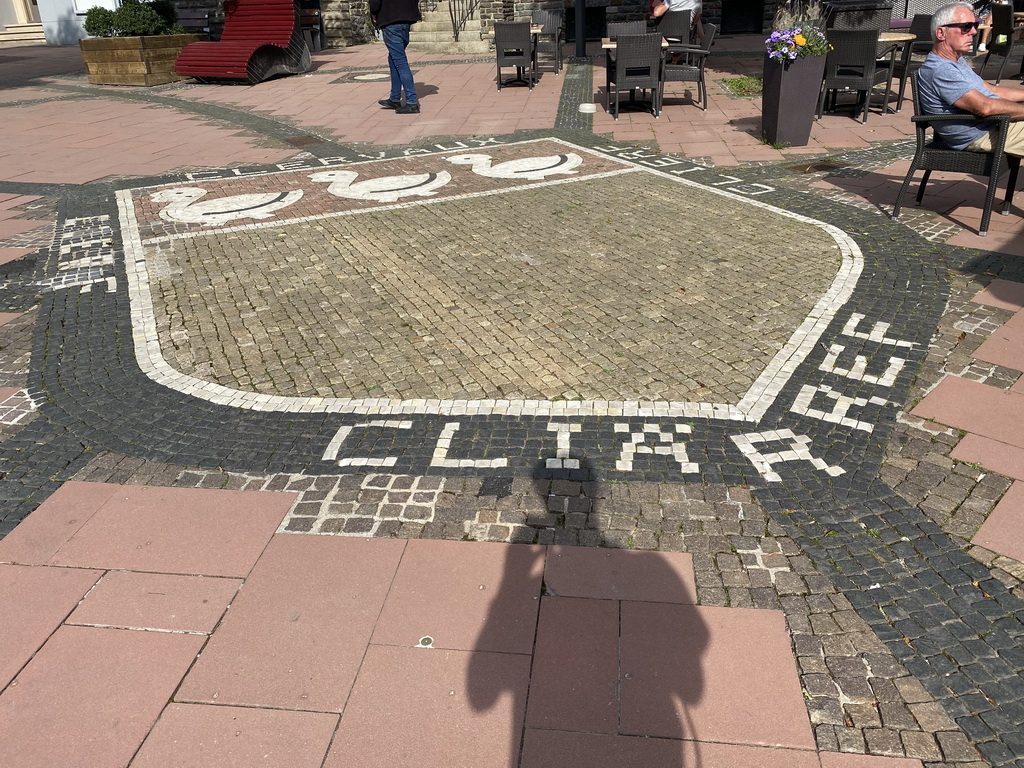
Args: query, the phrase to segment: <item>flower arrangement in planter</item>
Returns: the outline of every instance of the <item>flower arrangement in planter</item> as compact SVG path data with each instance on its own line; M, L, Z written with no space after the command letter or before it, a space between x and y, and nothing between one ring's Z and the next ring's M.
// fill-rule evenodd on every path
M792 0L779 4L773 26L774 30L765 42L766 50L763 67L762 132L765 141L775 146L805 146L808 142L824 71L825 57L830 48L823 31L825 19L819 0Z
M177 23L177 12L171 0L122 0L121 6L115 10L96 6L87 11L84 26L86 32L94 37L79 40L86 66L89 82L94 84L155 85L185 79L174 72L174 64L178 54L188 44L204 39L204 35L188 34Z

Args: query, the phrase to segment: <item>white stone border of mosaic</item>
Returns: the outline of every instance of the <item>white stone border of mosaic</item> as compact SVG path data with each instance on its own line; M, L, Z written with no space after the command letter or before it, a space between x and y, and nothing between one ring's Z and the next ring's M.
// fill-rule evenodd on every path
M398 415L427 414L451 416L487 415L576 417L589 416L704 418L758 422L815 345L840 308L849 300L863 270L863 255L854 240L838 227L715 187L709 186L552 137L516 143L555 142L593 156L614 160L630 167L619 171L531 184L530 188L579 182L631 172L644 171L822 229L836 242L843 260L830 286L737 404L697 403L670 401L623 401L601 400L562 401L485 399L476 400L303 397L275 396L237 390L197 378L173 369L163 357L160 348L150 290L144 248L134 210L131 188L117 192L124 250L136 360L144 374L159 385L217 404L260 411L307 413L347 413L365 415ZM297 219L268 222L218 229L217 233L281 226L285 224L353 214L347 211ZM506 193L524 187L513 187L481 193L394 204L367 209L375 211L435 203L453 199ZM205 233L187 233L146 241L159 242ZM442 154L457 151L449 149L430 154ZM279 173L303 173L306 169Z

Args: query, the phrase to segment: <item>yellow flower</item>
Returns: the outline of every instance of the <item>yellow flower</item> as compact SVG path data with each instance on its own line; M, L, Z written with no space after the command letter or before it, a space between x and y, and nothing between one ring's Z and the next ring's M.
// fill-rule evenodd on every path
M806 45L807 41L806 37L801 34L794 36L794 42L798 47L802 47Z

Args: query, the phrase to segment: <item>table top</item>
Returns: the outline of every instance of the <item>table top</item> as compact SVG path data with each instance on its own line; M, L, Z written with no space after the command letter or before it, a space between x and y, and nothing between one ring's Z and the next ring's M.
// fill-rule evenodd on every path
M613 50L617 48L617 43L613 40L605 36L602 40L602 48L605 49ZM669 46L669 42L664 38L662 38L662 48L666 48Z
M884 31L879 34L879 42L906 42L916 40L917 36L908 32L904 32L895 30L893 31Z

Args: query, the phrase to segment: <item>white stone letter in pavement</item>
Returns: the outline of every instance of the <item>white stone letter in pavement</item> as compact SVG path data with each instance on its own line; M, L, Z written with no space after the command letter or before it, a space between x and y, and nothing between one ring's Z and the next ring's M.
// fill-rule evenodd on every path
M496 468L507 466L508 462L507 458L487 459L448 459L448 454L454 435L460 428L460 422L448 422L444 427L437 441L431 462L431 466L454 468L473 467Z
M620 471L632 471L634 454L643 454L671 455L679 465L681 473L694 473L699 471L699 464L689 461L685 442L675 442L671 432L663 431L660 424L645 423L640 432L630 433L630 440L623 443L619 458L616 462L616 469ZM691 434L693 429L689 425L676 423L674 429L676 434ZM616 423L615 432L629 433L629 425L625 423ZM647 445L648 435L656 438L657 444L653 447Z
M767 482L781 482L781 476L773 470L773 465L784 462L801 461L809 463L816 469L824 471L831 476L843 475L846 471L840 467L828 465L825 461L812 455L809 449L811 442L810 437L803 435L795 435L789 428L758 433L750 433L731 436L732 440ZM789 449L771 453L763 453L757 449L757 445L777 441L786 441Z

